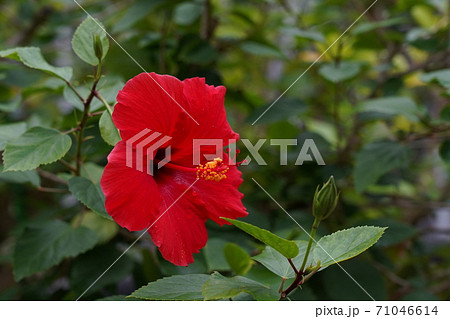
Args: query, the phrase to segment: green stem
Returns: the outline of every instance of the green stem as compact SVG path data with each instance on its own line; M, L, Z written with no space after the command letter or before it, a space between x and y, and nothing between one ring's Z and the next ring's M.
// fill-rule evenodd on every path
M96 69L94 81L88 98L84 102L84 108L83 112L82 117L78 125L77 143L76 152L76 166L75 175L79 176L81 174L82 156L82 145L84 137L84 130L87 122L89 118L89 111L92 100L96 94L96 88L98 83L100 79L101 61L99 63Z
M312 244L314 240L314 235L315 237L316 232L321 220L317 218L315 218L314 223L313 223L308 244L307 248L302 264L300 268L299 273L303 273L304 270L308 259Z
M107 110L110 115L111 117L112 115L112 109L108 102L106 100L99 92L95 92L95 97L101 101L103 103Z

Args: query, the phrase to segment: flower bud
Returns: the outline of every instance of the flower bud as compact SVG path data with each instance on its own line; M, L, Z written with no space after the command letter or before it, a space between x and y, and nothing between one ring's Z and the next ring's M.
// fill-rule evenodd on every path
M94 34L93 37L93 45L96 57L101 61L103 57L103 48L101 40L99 35L98 34Z
M327 182L319 189L319 185L317 188L314 196L313 203L313 213L314 217L323 220L327 218L334 210L337 204L339 198L339 194L332 175Z

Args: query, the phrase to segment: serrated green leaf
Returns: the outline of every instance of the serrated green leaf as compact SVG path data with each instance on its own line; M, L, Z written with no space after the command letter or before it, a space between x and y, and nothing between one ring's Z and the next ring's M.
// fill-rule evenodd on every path
M74 34L72 41L72 47L77 56L85 62L92 65L98 65L99 60L96 56L94 47L93 43L93 39L96 34L100 37L100 42L103 49L102 59L104 59L107 54L109 48L109 44L108 37L106 33L102 24L96 19L88 17L79 25Z
M293 258L299 254L299 250L295 242L284 239L266 230L241 221L221 217L226 220L235 226L249 234L255 238L268 245L272 247L283 255L287 258Z
M73 72L71 67L55 67L49 64L44 58L39 48L35 47L18 47L16 48L0 51L0 57L8 58L16 60L21 62L28 67L40 70L56 76L65 81L70 81Z
M19 238L15 247L13 260L14 276L17 281L40 271L44 271L55 265L59 264L64 258L76 256L92 248L97 242L97 235L89 229L83 227L73 228L67 223L59 220L54 220L38 224L28 226Z
M39 127L32 127L19 137L7 143L3 154L4 166L4 171L22 171L34 169L41 165L51 163L63 157L69 151L72 142L69 136L63 134L57 130L49 128Z
M321 65L319 69L319 74L330 82L335 83L341 82L352 78L358 74L361 70L361 63L353 61L344 61L336 65L333 63L329 63Z
M375 112L380 113L383 115L391 115L389 116L401 115L410 121L415 122L419 121L418 117L421 113L420 109L412 99L408 97L400 97L396 96L394 97L387 97L367 100L362 103L358 109L362 112Z
M385 227L365 226L360 226L339 231L327 236L320 238L316 245L314 245L311 251L312 258L310 263L313 267L320 262L321 268L322 269L331 265L354 257L360 254L376 243L379 240L386 228Z
M16 123L0 125L0 151L4 150L6 143L17 138L25 132L27 128L27 126L25 122L18 122Z
M105 207L105 197L99 185L93 183L89 179L80 176L76 176L69 179L68 184L68 188L77 199L89 208L101 216L107 219L112 220L112 219L107 213Z
M160 279L145 286L133 292L130 297L149 300L203 300L202 287L209 278L211 276L204 274L191 274L187 275L177 275Z
M274 249L269 246L267 246L262 253L258 255L253 257L253 259L259 262L265 267L277 275L283 278L287 279L291 278L295 278L296 275L294 271L286 258ZM297 269L301 267L308 243L307 241L295 241L299 249L299 254L291 260L297 268Z
M226 260L231 267L234 272L238 275L245 275L251 268L253 263L251 259L249 254L243 249L237 245L233 243L227 243L224 248L224 252Z
M105 111L101 116L99 121L99 125L100 133L104 141L110 145L114 146L115 145L121 140L121 138L118 130L114 124L110 115L109 112Z
M396 168L408 166L410 159L410 151L408 147L393 141L378 141L367 144L360 150L356 156L356 161L353 173L353 175L357 192L362 192L369 186L374 183L383 175Z
M242 293L247 293L253 296L257 300L279 300L279 294L267 286L242 276L238 276L230 278L225 277L215 271L203 285L202 292L205 300L215 300L232 298Z

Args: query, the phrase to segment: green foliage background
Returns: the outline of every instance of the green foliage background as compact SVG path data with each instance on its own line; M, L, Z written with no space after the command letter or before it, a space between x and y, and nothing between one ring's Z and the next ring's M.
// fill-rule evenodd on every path
M250 213L245 221L291 240L307 240L307 235L252 181L253 177L307 230L312 225L311 204L316 186L333 175L342 194L336 212L321 224L318 233L322 236L341 229L360 225L389 226L379 242L366 253L341 265L377 300L448 300L450 267L450 103L450 9L448 0L381 0L308 70L256 124L252 124L359 16L373 2L340 0L189 1L147 0L123 1L78 1L91 14L96 17L146 71L171 74L181 78L204 76L208 84L227 86L226 109L233 129L254 143L261 137L268 140L260 150L267 166L242 166L244 203ZM80 176L63 185L71 176L63 163L42 161L29 164L33 171L0 171L0 300L74 300L138 237L108 220L102 202L104 198L98 183L109 152L117 137L108 125L102 125L104 141L100 134L98 116L89 119L86 134L92 138L83 144L84 163ZM235 285L241 299L266 298L267 294L256 282L277 290L281 278L249 257L260 253L264 246L236 228L208 223L209 242L189 267L177 267L163 260L147 236L142 239L84 295L84 299L120 299L148 283L170 275L198 274L181 280L190 287L208 287L207 298L213 299L224 276L243 275L248 285L256 287L250 293ZM52 72L67 79L67 69L47 69L47 74L0 58L0 152L9 147L13 157L3 156L3 166L12 170L21 157L14 140L30 128L46 135L49 144L58 143L55 153L66 154L63 160L72 164L76 151L73 135L61 135L50 128L63 132L75 127L81 116L82 106L63 81L52 76ZM77 57L70 48L73 34L86 15L75 2L69 0L19 1L0 3L0 50L30 46L39 47L50 65L73 68L72 85L87 95L92 81L93 67ZM336 265L318 274L290 296L291 300L367 300L368 296ZM111 104L126 80L143 71L111 39L98 89ZM327 165L321 167L312 161L298 167L294 164L304 140L313 137ZM270 145L268 139L296 138L299 145L289 147L288 166L279 166L279 147ZM156 282L167 295L181 277L173 277L167 285ZM90 111L103 111L103 105L95 99ZM44 251L40 243L50 243L51 247ZM41 152L29 141L30 151ZM241 143L242 159L248 154Z

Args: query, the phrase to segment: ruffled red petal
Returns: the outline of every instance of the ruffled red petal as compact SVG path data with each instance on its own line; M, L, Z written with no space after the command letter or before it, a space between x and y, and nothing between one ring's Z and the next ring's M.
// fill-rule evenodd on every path
M124 142L120 141L114 148L108 157L108 163L105 168L101 181L101 186L106 198L105 203L106 210L111 217L121 226L126 228L131 231L137 231L145 229L149 226L152 220L158 215L161 196L154 178L150 175L132 168L126 166L126 147Z

